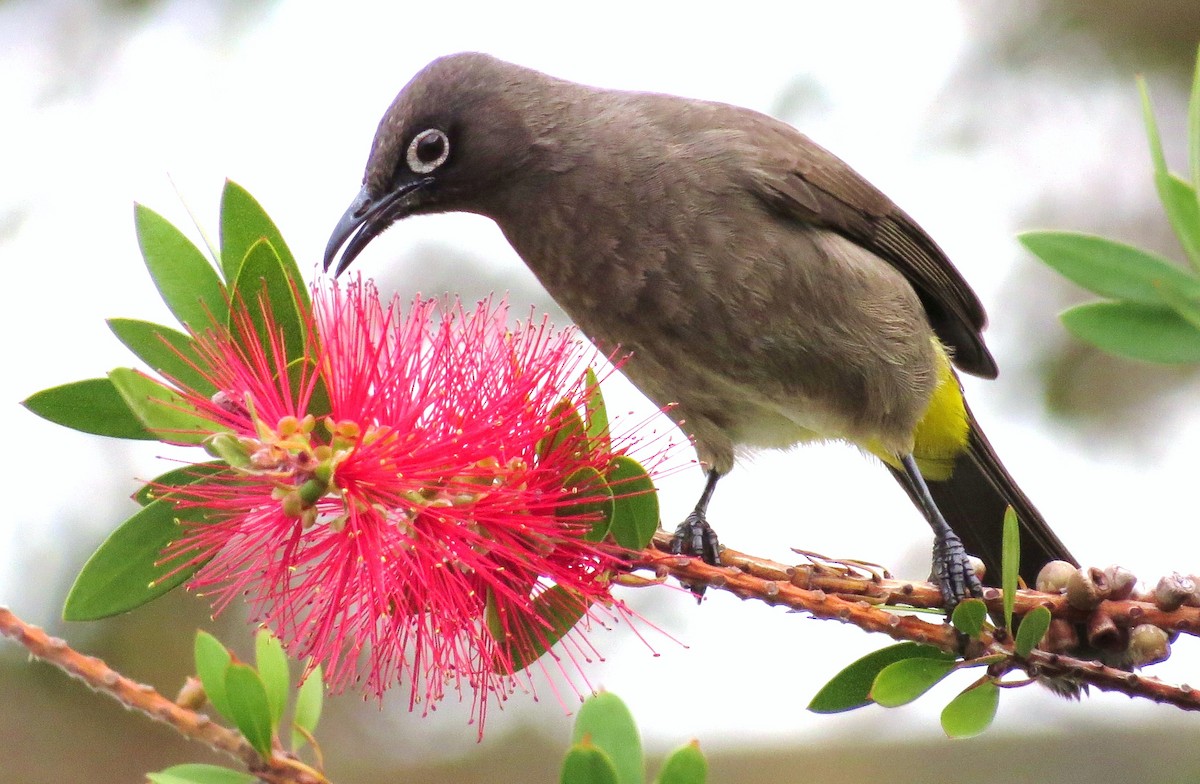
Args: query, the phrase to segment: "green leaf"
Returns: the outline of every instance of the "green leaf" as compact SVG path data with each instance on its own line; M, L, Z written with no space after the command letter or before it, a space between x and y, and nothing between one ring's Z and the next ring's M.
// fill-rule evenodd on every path
M552 408L548 421L552 424L546 435L538 441L536 453L539 459L543 459L567 442L573 449L582 449L587 446L585 426L582 419L569 399L563 398Z
M135 223L140 248L148 270L165 303L181 324L190 325L195 332L203 332L212 325L224 323L228 309L225 289L212 265L190 240L162 216L138 203L135 207Z
M1130 302L1096 302L1077 306L1066 311L1060 316L1065 326L1077 337L1103 350L1125 357L1163 364L1192 364L1200 361L1200 332L1175 311L1162 307L1153 307Z
M254 197L237 183L227 180L222 194L220 223L221 251L221 264L226 280L232 282L239 278L242 264L258 241L265 239L276 252L286 277L295 283L298 296L306 311L310 306L308 292L294 257L277 227Z
M300 308L306 300L306 290L301 286L294 289L288 278L278 253L268 240L262 238L248 250L232 288L232 299L245 307L253 324L257 340L266 349L268 359L273 359L272 347L281 335L287 364L305 356L308 336ZM238 334L242 326L231 318L228 326L231 332L246 340L249 336ZM271 332L268 336L268 322L264 311L269 309Z
M941 712L941 725L948 736L952 738L967 738L981 734L994 720L998 705L999 695L999 686L990 678L958 694Z
M306 677L298 690L293 720L293 728L291 740L291 749L295 753L308 741L299 728L310 734L314 734L322 712L325 685L324 686L322 665L318 664Z
M572 472L564 482L563 488L582 500L559 506L556 513L559 518L573 522L590 522L592 526L591 531L584 537L589 541L602 541L607 535L613 522L614 508L613 492L599 471L590 466L584 465Z
M1183 247L1194 267L1200 267L1200 205L1196 200L1196 193L1188 183L1171 174L1166 163L1160 136L1145 80L1139 76L1137 81L1142 103L1143 116L1152 160L1155 184L1165 211Z
M952 625L959 631L974 639L978 638L982 630L987 614L987 607L981 599L969 598L959 603L954 609L951 619Z
M196 671L209 701L218 712L227 719L232 720L232 711L226 696L226 674L232 662L232 657L229 651L215 636L198 629L194 643L194 656Z
M1014 646L1017 654L1022 657L1027 657L1041 641L1045 635L1051 623L1052 615L1048 608L1039 605L1024 616L1016 633Z
M108 378L98 378L69 383L37 392L22 402L29 411L56 424L87 433L117 438L148 440L157 440L139 421Z
M178 487L192 484L205 480L227 469L225 462L215 461L205 463L184 465L166 472L160 475L143 486L134 494L133 498L140 506L144 506L167 497L171 494L159 488L166 487Z
M291 361L287 368L290 385L290 389L297 395L303 383L307 381L312 384L312 391L307 405L304 409L304 414L310 414L318 420L330 414L332 410L332 406L327 387L324 377L319 375L313 357L303 357ZM311 381L313 374L317 374L315 381Z
M607 451L610 447L609 421L603 396L596 374L592 368L588 367L585 373L584 381L587 392L584 405L586 420L586 432L591 448Z
M499 652L511 662L514 673L527 667L539 658L578 623L588 611L589 604L562 586L555 585L540 592L532 599L532 616L541 619L541 623L530 620L525 612L506 620L500 616L500 612L493 595L489 592L485 609L485 619L489 631L498 644Z
M955 667L955 662L928 658L908 658L888 665L879 672L871 688L870 697L877 703L885 707L895 707L909 703L919 697L947 676Z
M109 372L109 379L127 406L147 430L155 434L156 438L172 443L187 444L200 444L212 433L226 431L224 427L203 417L181 396L165 385L131 369L117 368Z
M263 682L270 706L272 734L277 730L285 708L290 688L290 681L288 659L281 643L269 630L264 628L259 630L256 636L256 663L258 672Z
M1198 50L1189 104L1187 128L1188 137L1189 161L1192 185L1195 190L1200 191L1200 50Z
M587 742L572 745L565 756L560 774L560 784L618 784L617 772L611 759L603 751Z
M108 320L107 324L120 341L153 370L183 386L205 395L211 395L217 388L196 368L205 366L195 349L195 342L190 336L176 330L160 325L138 320L113 318Z
M613 495L612 523L610 531L615 541L621 546L631 550L640 550L648 545L659 526L660 518L657 490L645 469L636 460L620 454L610 463L606 478Z
M77 577L68 595L63 612L64 619L70 621L96 620L132 610L168 592L188 579L203 563L183 565L193 553L182 553L165 562L159 562L164 548L180 535L179 519L203 521L204 511L196 508L177 510L167 501L155 501L142 508L113 532L90 557Z
M703 784L707 781L708 768L707 761L700 749L698 742L692 741L678 748L667 757L656 779L656 784Z
M1187 296L1169 287L1163 287L1160 292L1165 303L1177 314L1189 323L1195 330L1200 331L1200 299Z
M184 764L174 766L159 772L146 774L148 780L153 784L251 784L258 780L256 776L224 767L204 764Z
M1165 211L1176 235L1189 260L1194 268L1200 268L1200 203L1197 199L1197 194L1190 184L1173 174L1168 173L1155 175L1156 186Z
M252 667L242 664L231 664L226 671L225 684L225 696L231 712L230 718L253 748L265 759L269 759L272 752L272 732L271 709L263 682L259 675Z
M1104 297L1158 306L1164 304L1161 288L1169 288L1189 297L1200 296L1200 280L1180 269L1168 260L1144 250L1097 236L1065 232L1030 232L1019 236L1021 243L1042 261L1068 279Z
M847 711L863 707L872 703L870 692L876 677L884 668L898 661L922 658L954 663L956 657L935 647L911 642L903 642L870 653L846 667L831 679L814 697L807 707L809 711L821 714L829 714Z
M1006 629L1012 630L1012 618L1019 575L1020 553L1019 523L1014 508L1010 505L1006 509L1003 521L1001 570L1002 574L1003 608Z
M645 777L643 752L639 733L633 718L623 701L611 692L599 692L585 700L578 713L572 735L572 743L578 744L588 739L597 747L608 754L616 770L618 784L643 784Z

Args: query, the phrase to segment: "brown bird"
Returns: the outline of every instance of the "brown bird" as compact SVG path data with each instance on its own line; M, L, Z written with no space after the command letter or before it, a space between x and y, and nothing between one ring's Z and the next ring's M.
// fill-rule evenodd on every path
M327 270L345 245L335 271L342 272L373 238L399 219L418 214L465 210L492 218L551 295L601 350L629 352L623 371L652 401L665 406L691 439L708 474L699 503L675 534L676 550L719 563L718 541L706 521L706 509L719 478L732 469L736 451L826 440L844 440L880 457L926 516L935 533L934 572L948 606L981 589L965 552L981 556L990 583L999 579L1002 519L1006 506L1014 506L1023 530L1021 574L1030 583L1045 561L1073 558L1000 463L964 401L954 368L989 379L998 369L981 336L986 320L981 303L933 240L902 210L842 161L783 122L744 108L659 94L604 90L565 81L482 54L459 54L436 59L403 88L378 125L360 192L331 235L324 259Z

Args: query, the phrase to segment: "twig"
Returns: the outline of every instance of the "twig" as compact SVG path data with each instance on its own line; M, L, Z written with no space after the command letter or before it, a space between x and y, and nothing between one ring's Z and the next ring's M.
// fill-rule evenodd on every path
M683 582L731 592L744 599L756 599L774 606L785 606L819 618L839 620L897 640L924 643L958 654L960 643L954 628L943 622L932 623L914 615L899 614L885 608L891 605L936 609L943 605L938 589L930 583L894 580L864 565L811 559L809 564L788 565L726 549L722 551L723 567L708 566L698 559L669 554L670 534L658 533L654 541L654 548L642 551L635 560L635 567L652 569L661 575L670 574ZM1173 686L1156 678L1065 655L1036 650L1024 659L1013 658L1013 662L1031 675L1062 677L1097 688L1171 704L1186 710L1200 710L1200 692L1185 685ZM1200 608L1185 607L1169 612L1143 601L1103 601L1096 611L1108 613L1119 625L1153 624L1165 630L1197 634L1200 629ZM1054 617L1082 623L1089 614L1070 606L1063 596L1024 590L1017 592L1014 614L1020 617L1038 606L1046 606ZM1003 632L995 635L985 630L979 641L981 655L996 654L1014 657L1011 641ZM991 611L999 613L1002 607L1001 591L986 587L983 599Z
M53 665L85 683L95 691L106 694L130 709L138 710L150 718L173 727L182 735L240 760L252 774L271 784L328 784L324 778L296 765L295 761L277 753L269 760L263 760L240 734L212 721L207 715L181 707L159 693L151 685L138 683L118 673L99 658L83 654L73 649L63 639L47 635L41 628L26 623L4 606L0 606L0 633L21 644L34 656Z

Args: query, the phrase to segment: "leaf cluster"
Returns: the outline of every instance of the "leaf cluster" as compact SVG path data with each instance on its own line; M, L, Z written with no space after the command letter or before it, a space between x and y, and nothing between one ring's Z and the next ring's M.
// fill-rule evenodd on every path
M1198 55L1188 114L1189 175L1185 178L1168 170L1158 129L1145 81L1138 80L1157 193L1191 268L1185 269L1152 252L1098 236L1066 232L1032 232L1021 235L1020 241L1037 257L1060 274L1105 299L1075 306L1060 315L1065 326L1077 337L1105 351L1125 357L1166 364L1189 364L1200 362L1200 152L1200 59Z

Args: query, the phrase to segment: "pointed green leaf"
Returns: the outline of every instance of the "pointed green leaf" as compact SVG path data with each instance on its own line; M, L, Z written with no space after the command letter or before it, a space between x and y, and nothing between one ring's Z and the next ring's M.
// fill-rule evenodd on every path
M152 784L252 784L259 779L254 775L223 767L204 764L182 764L154 773L145 774Z
M294 288L286 274L278 253L267 239L261 239L248 250L232 288L233 302L241 302L247 308L258 340L267 352L267 358L274 359L272 347L282 336L286 363L305 356L308 334L301 314L299 298L306 298L306 291L302 286ZM229 328L235 335L241 330L241 325L230 319ZM268 323L264 311L269 310L270 314L271 335L267 335ZM243 340L249 336L240 335Z
M1020 555L1019 525L1017 516L1012 506L1007 506L1003 522L1001 570L1002 574L1003 608L1006 629L1012 630L1012 618L1019 575Z
M1200 362L1200 332L1176 312L1164 307L1153 307L1131 302L1095 302L1074 307L1061 314L1062 323L1077 337L1103 350L1125 357L1163 364L1191 364Z
M895 707L906 704L918 698L948 675L955 667L955 662L928 658L908 658L888 665L882 669L876 677L870 692L870 698L883 707Z
M941 712L941 724L947 735L952 738L968 738L981 734L994 720L998 705L999 695L999 688L993 680L989 679L960 693Z
M294 713L291 746L292 751L296 752L308 741L299 728L310 734L314 734L322 712L325 684L324 686L322 666L318 664L304 680L298 691Z
M165 303L181 324L189 325L197 332L203 332L213 324L223 323L228 309L224 288L214 268L190 240L162 216L139 203L135 208L135 223L140 248L149 272Z
M157 439L142 425L108 378L98 378L69 383L37 392L22 402L29 411L56 424L87 433L117 438L145 440Z
M903 642L870 653L846 667L827 683L814 697L806 709L812 712L822 714L838 713L863 707L872 703L870 692L876 677L885 667L899 661L917 658L924 658L953 663L954 656L935 647L911 642Z
M1186 321L1196 330L1200 332L1200 298L1189 297L1170 287L1162 287L1160 293L1165 304Z
M162 552L180 533L179 519L203 521L203 511L195 508L177 510L167 501L155 501L142 508L113 532L87 561L69 592L63 611L64 619L70 621L96 620L132 610L168 592L189 578L203 563L184 565L190 554L179 554L167 562L159 563Z
M184 398L165 385L131 369L117 368L109 372L110 380L129 408L143 425L159 439L170 443L189 444L200 444L212 433L221 432L227 429L199 415Z
M974 639L978 638L982 630L987 614L986 606L981 599L971 598L959 603L954 609L951 619L952 625L960 632Z
M215 461L206 463L188 464L163 473L143 486L134 494L133 498L139 505L144 506L166 497L171 494L161 488L186 486L209 478L227 469L225 462Z
M1028 250L1060 274L1079 285L1107 298L1132 301L1147 305L1163 305L1161 288L1169 288L1189 297L1200 297L1200 281L1164 258L1141 249L1096 236L1066 232L1028 232L1018 237Z
M259 630L256 636L256 663L258 672L263 682L270 706L272 734L277 730L285 708L290 688L290 681L288 659L281 643L269 630L264 628Z
M251 194L235 182L227 180L222 194L220 226L221 246L221 263L226 280L231 282L239 279L241 267L253 247L264 238L276 252L286 277L294 282L301 303L306 310L309 306L308 292L294 257L275 224Z
M1194 268L1200 269L1200 203L1197 199L1197 193L1189 184L1176 175L1169 173L1155 176L1157 189L1165 211L1176 235L1190 262Z
M591 531L584 537L589 541L601 541L608 533L613 522L614 508L613 492L601 474L593 467L585 465L572 472L564 482L564 488L581 501L561 505L557 511L557 516L566 521L591 523Z
M1052 615L1048 608L1042 606L1038 606L1025 615L1022 619L1016 634L1014 647L1017 654L1022 657L1027 657L1041 641L1045 635L1051 623Z
M659 526L660 518L657 490L645 469L635 460L627 456L621 455L614 458L609 467L606 478L613 495L613 508L611 534L618 544L630 550L640 550L648 545Z
M485 609L486 624L500 651L511 663L514 673L527 667L539 658L578 623L588 611L590 605L564 587L556 585L542 591L533 599L532 608L534 617L541 619L540 623L528 619L525 613L509 619L503 619L490 591Z
M1171 174L1166 163L1159 132L1145 81L1140 76L1137 81L1142 103L1143 116L1152 160L1156 188L1165 211L1193 267L1200 267L1200 205L1196 200L1196 191L1186 182Z
M211 395L217 388L197 369L204 366L195 348L195 342L189 335L161 325L135 320L114 318L107 321L109 327L121 342L152 369L179 384L205 395Z
M537 458L544 458L565 444L569 444L571 449L582 449L587 447L585 426L582 419L569 399L563 398L552 409L548 420L551 424L548 432L537 444Z
M618 784L617 772L611 759L601 750L588 742L572 745L565 756L560 775L560 784Z
M601 449L607 451L610 447L609 421L603 396L596 374L592 368L588 367L585 373L584 383L587 391L585 401L586 433L592 449Z
M639 733L633 718L623 701L610 692L599 692L585 700L578 713L572 735L572 743L578 744L588 739L611 758L616 771L618 784L643 784L645 777L643 752Z
M1187 129L1188 136L1189 162L1192 186L1196 191L1200 192L1200 50L1198 50L1197 57L1189 103Z
M225 680L225 697L231 712L230 718L253 748L265 759L270 758L272 751L272 734L271 709L263 682L258 673L251 666L234 663L227 668Z
M214 636L202 630L198 630L194 642L194 657L197 675L203 686L209 702L225 719L232 720L232 711L226 697L226 674L232 662L232 656L226 647Z
M698 742L693 740L672 752L665 761L656 779L654 784L703 784L707 781L708 768L707 761L700 749Z

